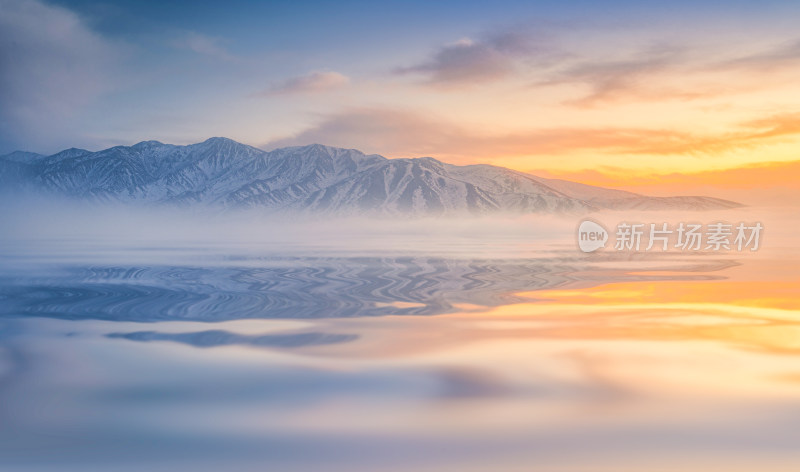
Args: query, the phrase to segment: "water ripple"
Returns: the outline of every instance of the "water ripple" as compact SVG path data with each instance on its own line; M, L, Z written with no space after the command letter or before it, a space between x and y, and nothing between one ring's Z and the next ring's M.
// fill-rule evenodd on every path
M140 331L128 333L111 333L106 336L112 338L121 338L140 342L163 341L171 341L191 345L197 347L212 347L234 345L246 345L260 347L268 347L291 348L335 344L353 341L358 339L358 335L348 334L336 334L313 332L290 334L244 335L221 330L205 330L207 331L180 333L165 333L153 331Z
M586 262L561 258L475 260L422 257L379 258L375 257L276 257L259 260L246 266L71 266L51 268L34 273L0 273L0 315L136 321L188 320L195 321L218 321L255 318L317 318L398 315L432 315L452 312L457 304L496 306L519 301L514 293L557 288L576 283L582 286L625 280L709 278L693 271L719 270L731 266L731 261L704 261L680 267L684 274L632 273L622 270L589 268Z

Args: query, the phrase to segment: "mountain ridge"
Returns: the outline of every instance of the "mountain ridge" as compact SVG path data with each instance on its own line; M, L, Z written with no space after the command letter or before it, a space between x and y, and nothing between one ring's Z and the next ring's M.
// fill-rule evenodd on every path
M94 152L72 147L49 156L18 151L0 157L0 182L5 188L81 199L161 205L203 205L230 208L257 208L272 212L305 212L341 215L408 215L412 216L505 213L583 213L605 209L672 210L703 210L738 207L739 203L703 196L655 197L556 179L549 179L489 164L459 166L428 157L391 159L375 154L317 144L287 147L266 151L222 137L213 137L202 142L188 145L173 145L151 140L128 146L117 146Z

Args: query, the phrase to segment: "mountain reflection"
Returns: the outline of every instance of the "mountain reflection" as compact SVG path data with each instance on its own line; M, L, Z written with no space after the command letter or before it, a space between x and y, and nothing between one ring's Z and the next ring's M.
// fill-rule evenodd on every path
M459 305L500 306L526 300L515 293L572 287L582 288L610 282L660 280L693 280L714 278L706 273L721 270L737 263L722 259L703 259L695 261L673 261L655 258L643 269L644 260L637 261L639 267L635 273L613 265L627 261L609 256L588 261L571 255L530 259L483 259L412 257L383 258L373 257L270 257L249 261L236 261L236 266L93 266L69 265L20 274L5 271L0 278L0 315L27 315L68 319L91 319L146 322L172 320L199 321L220 321L255 318L289 318L306 319L379 316L386 315L436 315L457 311Z
M245 345L259 347L267 347L290 348L334 344L352 341L358 339L358 335L342 334L330 334L314 332L293 334L257 335L243 335L221 330L208 330L207 331L180 333L161 333L153 331L140 331L128 333L111 333L106 336L112 338L119 338L142 342L157 341L173 341L197 347L213 347L231 345Z

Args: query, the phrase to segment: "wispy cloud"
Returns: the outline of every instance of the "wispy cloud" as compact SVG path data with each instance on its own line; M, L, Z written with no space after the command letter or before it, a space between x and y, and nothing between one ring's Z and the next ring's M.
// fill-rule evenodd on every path
M209 36L191 31L185 33L178 38L172 41L172 45L177 48L189 50L195 53L227 61L234 61L238 58L230 53L224 45L225 41L223 38Z
M36 0L0 0L0 105L0 147L32 147L46 149L53 143L68 137L74 142L79 131L74 129L73 120L83 107L114 87L113 71L120 56L124 55L123 48L109 41L91 30L79 16L64 8L48 5Z
M674 70L682 64L685 58L682 48L660 45L649 48L627 59L601 60L593 60L575 63L557 72L550 78L537 85L584 84L589 88L589 93L571 102L572 104L591 106L596 104L633 96L646 97L650 98L654 95L652 82L657 82L658 76ZM692 96L687 92L678 92L673 90L668 93L661 89L658 94L662 97L666 95L680 95L687 99Z
M465 38L443 46L434 52L428 60L415 65L397 68L394 72L399 75L414 75L422 77L431 85L466 85L494 81L511 75L517 66L518 61L532 54L536 49L531 38L527 35L515 32L503 32L489 35L477 40Z
M267 89L260 93L260 95L276 95L317 93L340 88L348 84L350 80L346 75L333 71L316 71L305 75L290 78L274 84Z
M333 114L322 115L318 123L294 136L268 143L267 147L279 147L298 144L321 143L337 146L360 149L366 151L379 151L394 156L410 156L421 155L443 149L452 143L453 136L448 126L412 112L400 110L369 108L357 108Z
M486 134L451 123L408 111L371 108L349 110L336 114L323 116L319 123L293 137L270 143L271 147L317 142L346 147L354 147L395 156L419 156L423 155L446 156L457 158L489 160L494 156L562 155L578 151L590 151L600 153L651 156L688 155L712 155L733 150L761 146L785 139L796 139L800 134L800 113L777 115L742 123L731 132L705 135L667 129L655 129L624 127L568 127L530 130L526 132L499 134Z
M644 49L623 59L613 58L578 58L563 64L534 85L538 87L568 84L579 84L587 87L587 93L565 103L572 105L591 107L618 102L643 101L661 102L667 100L693 100L735 95L769 89L787 82L786 72L795 73L800 70L800 41L791 41L757 52L753 52L722 60L717 58L730 54L698 47L692 48L686 45L669 45L661 44Z
M761 74L766 70L772 70L785 67L798 68L798 60L800 60L800 39L786 42L762 51L748 54L717 64L716 67L723 69L742 68L750 71L754 71Z

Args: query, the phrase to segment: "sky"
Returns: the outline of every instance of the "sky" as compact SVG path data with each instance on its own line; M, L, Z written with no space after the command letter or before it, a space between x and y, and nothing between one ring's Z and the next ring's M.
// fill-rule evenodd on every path
M0 155L17 149L49 154L72 146L96 150L150 139L184 145L220 135L264 149L315 142L394 157L432 156L455 164L489 163L543 175L656 194L693 191L729 198L744 194L779 202L797 194L800 165L800 3L787 1L555 1L435 2L423 1L213 2L0 0Z

